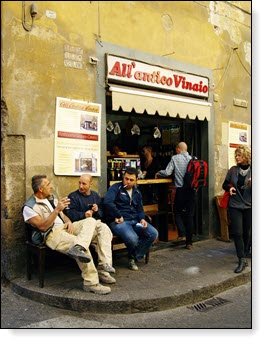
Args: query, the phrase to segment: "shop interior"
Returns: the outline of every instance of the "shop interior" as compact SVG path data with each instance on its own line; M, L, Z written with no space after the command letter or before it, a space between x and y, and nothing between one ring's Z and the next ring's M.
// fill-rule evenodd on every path
M128 157L131 159L137 159L137 163L134 167L140 168L140 160L142 157L142 152L143 146L148 145L153 148L153 155L157 158L160 163L160 169L165 169L175 151L176 144L180 141L185 141L188 146L188 151L190 155L200 156L203 150L202 145L203 127L207 126L207 121L200 121L197 119L192 120L188 118L184 119L168 117L169 116L150 115L145 112L141 114L136 113L134 110L130 113L126 113L121 110L113 112L110 108L107 112L106 122L107 128L107 145L108 187L111 180L121 179L123 171L115 178L110 173L111 162L117 158ZM172 203L174 199L175 188L173 183L167 186L169 190L168 197L168 241L177 239L177 230L174 224L174 218L172 212ZM202 215L203 203L202 190L197 197L197 207L195 219L195 235L202 236ZM114 152L114 147L119 147L120 152ZM142 192L144 199L146 199L146 195Z

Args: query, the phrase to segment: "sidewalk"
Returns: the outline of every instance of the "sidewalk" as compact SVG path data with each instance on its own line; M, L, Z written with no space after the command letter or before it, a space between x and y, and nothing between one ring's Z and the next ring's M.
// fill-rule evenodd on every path
M167 243L166 248L158 249L158 247L152 248L149 264L139 263L139 271L132 271L127 268L127 253L117 253L114 258L115 276L117 283L111 286L112 292L107 295L97 295L83 291L79 267L74 265L70 267L63 266L47 269L44 288L39 288L37 275L33 275L32 280L27 282L26 275L11 281L12 288L16 293L42 303L49 305L71 310L101 313L125 313L148 312L170 309L184 305L195 303L213 296L225 290L248 282L251 278L251 260L248 259L249 266L239 275L233 272L237 264L237 260L233 242L224 242L213 239L195 242L192 251L186 250L175 242Z

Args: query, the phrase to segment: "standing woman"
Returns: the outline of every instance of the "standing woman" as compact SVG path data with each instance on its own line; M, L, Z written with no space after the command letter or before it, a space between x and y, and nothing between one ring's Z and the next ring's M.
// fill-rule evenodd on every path
M222 186L224 190L229 191L230 193L229 208L228 207L232 233L234 240L237 256L239 260L238 265L234 271L236 273L241 273L245 268L248 265L245 257L249 252L251 241L252 215L252 207L251 203L252 199L251 184L251 151L249 147L244 145L241 145L236 148L235 153L236 166L232 166L229 170Z

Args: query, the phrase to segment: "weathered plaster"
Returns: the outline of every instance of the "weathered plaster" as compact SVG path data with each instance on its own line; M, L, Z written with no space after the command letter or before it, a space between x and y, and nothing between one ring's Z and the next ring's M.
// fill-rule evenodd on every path
M243 43L244 47L245 59L250 66L251 64L251 42L245 42Z
M210 8L209 16L209 20L214 27L216 35L222 35L223 31L227 31L231 40L234 44L239 45L242 41L242 37L240 28L233 23L236 22L243 23L245 19L245 15L241 11L237 9L235 10L225 2L221 1L210 1L209 10Z
M27 139L26 142L26 149L27 155L26 157L28 166L32 166L36 163L36 158L39 157L43 166L51 166L53 163L53 158L54 140L53 135L49 137L40 139Z
M5 177L6 189L3 195L6 212L5 242L12 248L15 229L21 218L20 209L25 196L31 194L30 181L33 174L46 173L55 185L58 194L65 195L77 188L78 177L55 176L53 172L53 157L56 96L82 100L95 101L97 88L105 88L103 75L105 68L104 62L96 68L88 63L88 57L103 49L101 41L119 47L117 51L131 51L131 57L143 57L152 63L159 61L168 65L179 65L182 71L190 65L190 70L200 74L202 69L212 71L211 79L212 91L216 92L219 100L212 109L212 120L209 124L209 141L213 144L208 148L215 151L214 161L210 162L214 195L221 191L221 183L225 170L223 161L227 160L221 124L232 120L251 124L251 78L249 74L251 61L250 24L250 2L240 1L232 2L246 11L239 10L228 2L190 1L105 1L101 2L91 1L37 1L38 13L31 32L26 32L21 25L22 1L2 1L1 6L2 14L2 94L6 101L9 117L4 119L7 124L4 134L10 136L4 140L5 165L2 173ZM83 67L81 70L64 67L64 47L65 43L83 49ZM247 100L249 104L247 109L233 106L233 97ZM24 150L10 154L11 145L20 145ZM44 14L47 9L56 12L56 19L49 18ZM19 191L19 195L12 183L16 177L15 171L24 174L15 181ZM106 148L105 135L105 122L103 122L102 135L102 147ZM96 189L106 178L94 178L94 185ZM29 7L31 2L26 2L27 22L30 22ZM15 271L18 267L9 265L8 269ZM7 256L4 261L13 262ZM238 47L237 51L233 51L233 47ZM244 65L239 62L238 55Z

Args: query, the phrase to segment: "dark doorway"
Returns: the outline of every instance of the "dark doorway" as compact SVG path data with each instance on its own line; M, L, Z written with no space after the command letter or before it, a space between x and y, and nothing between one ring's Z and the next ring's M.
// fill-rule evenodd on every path
M168 117L169 116L150 115L146 113L138 114L134 111L130 113L126 113L121 110L117 111L113 111L108 107L106 120L114 125L118 123L120 130L120 134L115 134L114 130L110 131L107 130L107 150L111 152L114 145L118 145L122 151L132 154L140 154L141 150L144 145L149 145L153 147L154 154L158 157L161 163L161 169L165 169L175 151L175 146L177 142L182 141L186 142L188 146L188 150L189 154L208 161L208 122L196 119L192 120L188 118L185 119ZM200 238L209 236L208 225L208 188L204 188L197 191L196 202L195 227L195 235ZM140 135L132 134L131 129L135 123L140 129ZM161 133L161 138L154 138L155 128L159 129Z

